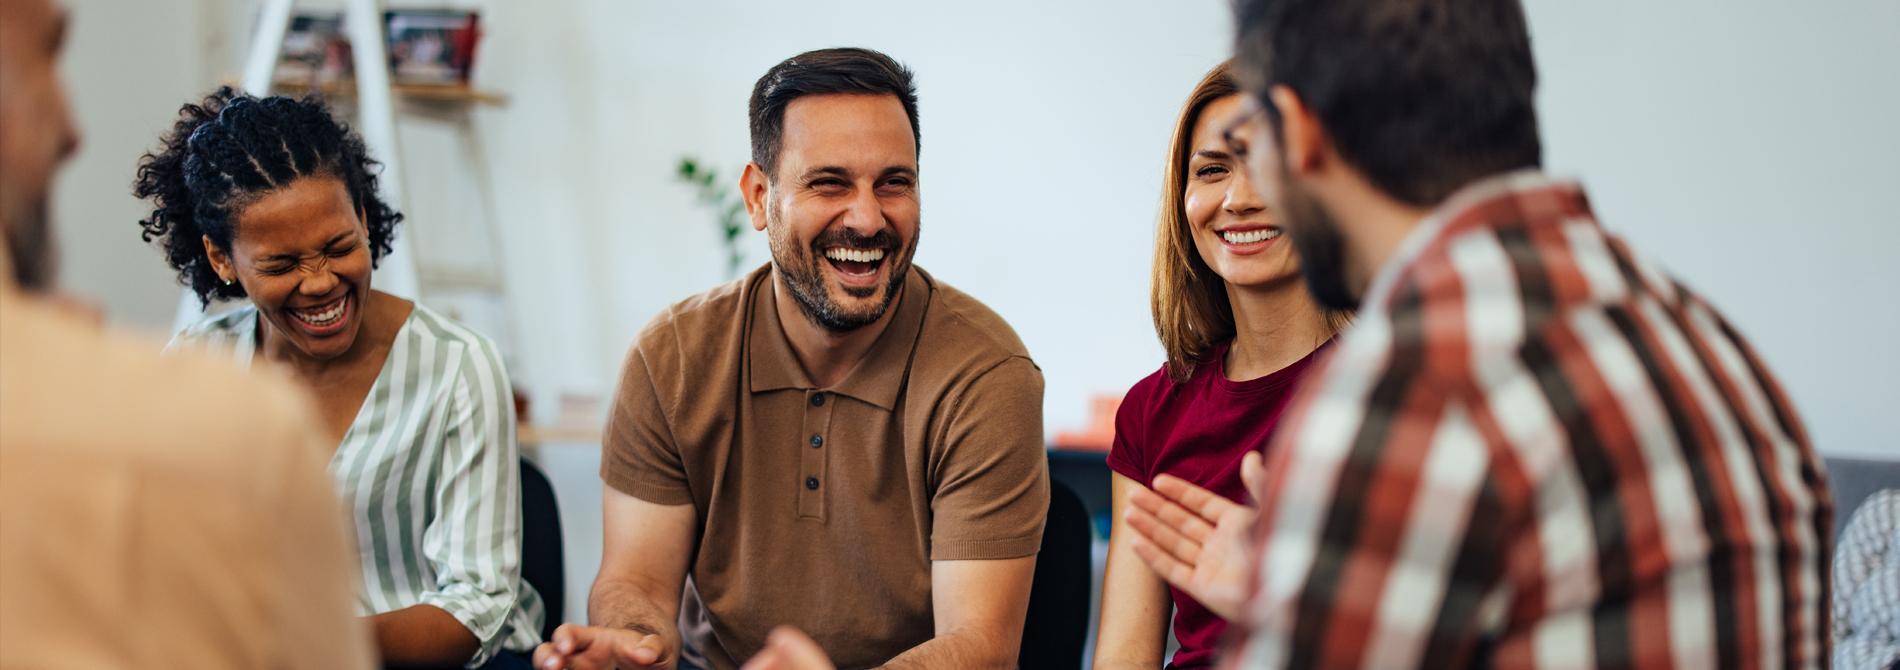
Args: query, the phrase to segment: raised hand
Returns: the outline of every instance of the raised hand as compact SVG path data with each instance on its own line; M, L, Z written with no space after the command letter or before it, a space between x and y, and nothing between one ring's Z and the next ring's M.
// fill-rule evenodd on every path
M765 647L742 666L741 670L836 670L828 657L814 641L797 629L789 626L780 626L769 633Z
M1234 620L1242 610L1253 564L1250 534L1257 512L1250 506L1238 504L1179 478L1164 474L1156 478L1153 490L1137 487L1130 493L1130 505L1124 513L1124 521L1137 533L1131 545L1135 553L1160 577L1190 595L1223 619ZM1259 453L1250 453L1243 459L1242 474L1248 490L1257 497L1264 472Z
M654 670L675 668L677 660L664 637L631 630L565 624L557 628L550 641L537 646L533 656L533 666L539 670Z

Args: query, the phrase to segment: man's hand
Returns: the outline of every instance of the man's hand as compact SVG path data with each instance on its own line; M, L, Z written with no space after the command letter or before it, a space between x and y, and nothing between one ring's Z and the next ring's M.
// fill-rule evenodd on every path
M789 626L778 626L769 634L765 647L742 666L741 670L836 670L828 657L816 643L796 628Z
M1136 533L1131 549L1160 577L1190 595L1223 619L1235 620L1242 610L1253 564L1249 536L1257 511L1170 475L1156 477L1153 491L1136 486L1129 496L1131 504L1123 518ZM1251 452L1243 458L1242 477L1250 493L1257 498L1264 471L1260 454Z
M557 628L551 640L538 646L533 654L533 666L539 670L637 670L674 668L677 660L663 637L631 630L564 624Z

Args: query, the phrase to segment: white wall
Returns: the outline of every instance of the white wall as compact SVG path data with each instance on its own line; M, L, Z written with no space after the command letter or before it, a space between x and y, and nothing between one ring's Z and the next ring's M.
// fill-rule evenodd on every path
M71 101L82 136L80 149L56 183L53 212L62 250L61 282L72 291L100 300L115 324L156 329L169 324L180 290L159 252L140 241L138 223L150 210L130 194L138 156L156 147L159 133L169 128L181 103L215 82L223 50L222 7L214 0L63 0L72 20L63 65Z
M1602 220L1711 300L1752 342L1789 391L1819 449L1825 453L1900 456L1900 310L1900 77L1900 3L1838 0L1795 4L1750 0L1729 3L1531 0L1527 2L1542 81L1540 104L1549 168L1583 178Z

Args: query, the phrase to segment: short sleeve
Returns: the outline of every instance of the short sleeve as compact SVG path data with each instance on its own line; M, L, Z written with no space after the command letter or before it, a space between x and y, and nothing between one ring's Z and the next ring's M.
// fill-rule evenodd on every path
M980 375L943 404L947 411L937 471L937 486L932 496L931 560L997 560L1034 555L1039 549L1048 506L1047 456L1042 441L1042 407L1043 381L1040 371L1027 358L1013 357Z
M1111 470L1145 486L1151 485L1155 455L1151 450L1160 446L1148 444L1146 425L1159 384L1156 377L1167 375L1165 366L1161 371L1138 382L1127 392L1117 410L1115 421L1115 433L1106 463Z
M677 355L669 356L663 338L647 336L638 341L626 357L604 434L601 469L602 481L616 490L648 502L664 505L691 504L693 500L678 446L673 436L655 379L671 379L666 370L655 370L655 364L677 359Z

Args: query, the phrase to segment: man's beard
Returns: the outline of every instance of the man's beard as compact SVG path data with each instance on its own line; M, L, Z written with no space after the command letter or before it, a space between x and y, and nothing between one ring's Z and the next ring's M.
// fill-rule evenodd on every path
M34 293L45 293L53 288L57 271L56 247L46 199L37 197L30 202L10 209L0 227L3 231L15 280L23 291Z
M898 236L888 229L879 230L875 235L864 236L848 229L832 229L818 235L808 248L799 249L792 239L790 230L779 221L781 213L777 203L768 205L767 214L770 245L774 263L808 320L831 334L848 333L876 322L884 316L906 277L910 259L917 243L916 235L900 253ZM842 286L847 295L858 298L872 298L881 288L884 297L873 306L855 311L849 311L832 299L827 289L824 250L833 247L853 249L882 249L886 252L884 281L878 286L864 287Z
M1346 246L1337 220L1319 199L1289 176L1283 161L1281 169L1275 172L1283 210L1280 214L1286 226L1300 260L1301 271L1309 292L1317 304L1323 308L1336 311L1357 311L1362 297L1354 295L1348 285L1346 275Z

